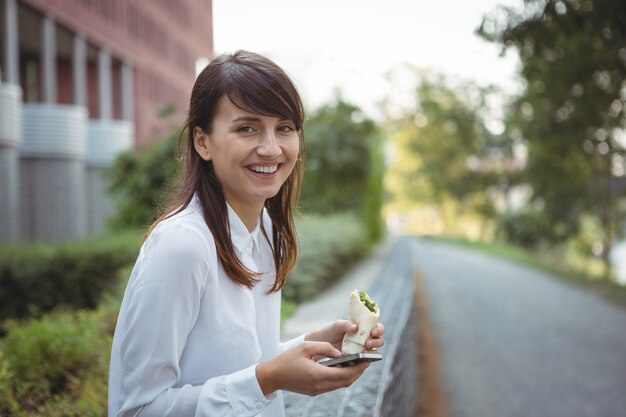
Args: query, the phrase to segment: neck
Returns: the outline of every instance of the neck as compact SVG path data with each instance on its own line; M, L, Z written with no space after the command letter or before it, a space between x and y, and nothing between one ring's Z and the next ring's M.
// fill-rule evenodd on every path
M231 202L227 200L228 203L238 216L244 224L248 231L252 231L256 225L263 208L263 203L257 206L237 204L236 202Z

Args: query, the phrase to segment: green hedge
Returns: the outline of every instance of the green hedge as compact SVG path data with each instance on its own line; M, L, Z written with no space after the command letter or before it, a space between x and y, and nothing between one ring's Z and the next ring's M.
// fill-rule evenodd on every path
M553 238L552 227L548 220L538 211L534 209L526 209L521 211L504 214L499 217L496 227L496 233L499 238L503 239L507 242L528 249L536 248L543 241L549 241Z
M58 306L66 306L76 308L95 308L103 294L115 285L117 273L121 268L134 261L140 246L142 236L138 233L124 233L111 236L53 245L38 244L34 245L20 244L0 246L0 319L12 317L23 317L30 314L48 311Z
M79 310L57 311L21 322L9 321L5 323L8 333L0 342L0 416L29 417L76 417L107 416L107 386L110 349L119 303L112 300L96 310Z

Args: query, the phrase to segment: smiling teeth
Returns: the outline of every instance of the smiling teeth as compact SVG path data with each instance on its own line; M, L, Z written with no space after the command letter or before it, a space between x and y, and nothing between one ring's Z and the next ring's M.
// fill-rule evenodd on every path
M255 172L262 173L270 174L276 172L279 166L275 165L271 165L273 166L250 166L249 169Z

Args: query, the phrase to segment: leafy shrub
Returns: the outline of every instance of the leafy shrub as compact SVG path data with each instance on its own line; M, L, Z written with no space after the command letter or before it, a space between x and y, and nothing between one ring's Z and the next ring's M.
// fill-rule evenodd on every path
M503 215L499 218L497 228L497 235L509 243L515 244L529 249L537 247L540 242L552 240L553 235L551 225L542 214L535 210L529 209Z
M23 317L30 314L47 311L59 306L69 306L75 308L95 308L104 293L115 285L117 274L121 268L133 262L137 255L140 245L140 234L131 232L117 235L52 245L39 244L35 245L17 244L0 246L0 319L11 317Z
M373 166L379 162L373 158L372 153L382 162L382 152L378 152L380 132L375 122L365 116L361 109L337 96L334 101L320 107L311 113L305 125L307 146L306 155L306 169L302 186L301 205L305 212L325 214L350 211L354 211L362 215L367 205L368 192L373 192L369 186L370 176L374 175L382 178L382 164ZM374 187L377 193L382 194L382 188Z
M6 325L9 334L0 341L0 415L20 417L85 417L106 415L107 403L107 379L113 328L119 304L109 302L97 310L59 311L21 322L9 321Z
M346 269L363 256L368 247L366 232L360 221L355 217L347 214L324 216L309 216L297 219L297 227L300 244L298 261L283 290L283 297L289 301L300 302L310 299L338 280Z
M109 221L109 226L114 230L123 230L127 228L145 228L150 225L155 218L156 209L164 200L168 192L168 186L174 183L178 169L178 161L176 157L176 146L178 135L177 129L173 128L170 133L145 145L138 149L122 153L115 160L112 166L108 168L105 174L110 183L109 192L116 202L116 213Z

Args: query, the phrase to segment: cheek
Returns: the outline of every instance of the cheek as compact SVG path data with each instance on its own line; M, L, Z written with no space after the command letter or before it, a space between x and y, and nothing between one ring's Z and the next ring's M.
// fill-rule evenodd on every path
M286 167L289 174L292 172L298 160L299 154L299 147L297 144L294 146L292 146L285 150L284 150L286 157L287 155L287 160Z
M229 165L228 161L221 159L213 159L213 166L215 175L222 186L228 179L233 177L233 168Z
M291 141L286 144L284 151L288 158L291 164L295 164L296 159L297 160L299 154L300 144L298 139Z

